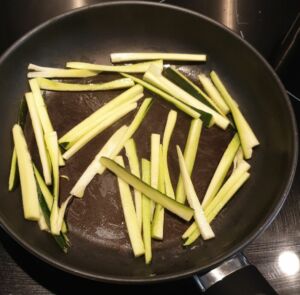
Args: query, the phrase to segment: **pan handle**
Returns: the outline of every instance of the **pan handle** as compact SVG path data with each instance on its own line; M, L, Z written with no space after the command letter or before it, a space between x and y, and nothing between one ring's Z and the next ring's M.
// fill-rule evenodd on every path
M278 294L271 286L262 275L257 268L249 264L248 260L241 254L239 254L222 263L222 264L203 275L194 275L194 278L201 291L206 295L241 295L239 294L248 295L274 295Z

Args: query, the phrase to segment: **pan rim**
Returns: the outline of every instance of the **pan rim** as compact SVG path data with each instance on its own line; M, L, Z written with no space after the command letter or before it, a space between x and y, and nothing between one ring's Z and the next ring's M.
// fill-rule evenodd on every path
M135 284L161 282L173 280L188 277L200 272L204 272L216 266L236 253L241 251L256 238L273 222L283 205L287 197L291 187L297 167L298 151L298 134L297 125L293 109L290 101L283 85L273 69L261 54L249 43L234 32L220 23L200 13L184 8L173 5L161 3L140 1L116 1L114 2L100 3L79 8L69 11L54 17L44 22L28 32L9 47L0 57L0 67L7 57L11 55L19 47L34 35L47 27L75 14L101 7L110 6L135 5L146 6L156 6L174 10L201 18L231 35L233 38L237 39L252 51L268 70L270 75L278 85L288 110L291 115L291 120L293 140L293 153L291 163L290 172L288 176L284 191L277 204L265 217L258 225L261 227L252 229L251 233L243 240L236 244L235 247L216 260L204 266L198 266L183 271L151 277L132 277L104 275L82 270L79 268L75 269L62 263L35 249L11 230L10 226L5 221L0 214L0 227L19 244L29 252L43 261L50 265L72 274L93 280L111 283L128 283Z

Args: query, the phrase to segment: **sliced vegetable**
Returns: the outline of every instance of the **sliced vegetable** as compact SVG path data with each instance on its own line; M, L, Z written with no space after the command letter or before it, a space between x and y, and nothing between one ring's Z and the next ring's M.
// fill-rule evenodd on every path
M49 231L49 229L46 222L43 214L41 210L40 211L40 219L38 220L38 224L41 231Z
M143 194L142 197L142 205L143 223L142 221L143 229L143 236L145 251L145 260L146 264L150 263L152 259L151 235L151 201L147 196ZM143 159L141 160L142 172L142 181L148 185L150 185L151 179L150 173L151 167L150 163L147 159Z
M110 156L111 159L114 159L120 152L123 149L124 145L127 141L127 140L131 138L139 127L144 119L150 107L152 102L152 98L146 98L143 102L133 120L129 126L125 134L118 144L112 152ZM100 168L98 173L101 174L105 171L105 165L104 168L101 164L101 168Z
M139 163L136 146L135 142L133 138L130 138L124 145L129 164L130 170L132 174L139 178L141 178ZM140 229L142 229L142 198L141 194L138 190L134 189L134 200L136 213L138 222Z
M209 224L206 219L205 215L199 200L197 196L187 168L185 162L185 161L179 146L177 144L177 150L181 175L183 180L185 192L186 192L187 198L189 204L194 210L194 217L200 231L204 239L205 240L210 239L215 237L215 235Z
M244 158L243 159L244 154L243 156L243 151L241 147L239 147L237 152L234 158L233 163L233 170L235 170L237 168Z
M170 81L174 83L194 97L198 99L201 102L205 104L209 107L218 111L220 114L225 115L222 112L210 97L209 97L198 87L190 80L178 70L173 66L169 66L171 67L167 67L164 71L165 75Z
M242 114L239 108L232 97L230 95L222 82L216 73L213 70L211 73L211 78L216 87L221 94L226 103L230 109L236 126L238 131L245 159L250 159L252 155L252 151L255 146L259 145L259 142L251 128L246 120Z
M154 63L156 65L160 68L162 69L163 68L163 64L162 60L155 60L157 61L146 62L129 65L116 66L95 64L80 62L68 62L65 66L69 68L82 69L104 72L113 72L134 73L143 73L147 71L150 65Z
M28 81L33 95L37 111L43 130L44 134L46 133L53 132L54 130L53 126L50 119L47 108L38 83L36 79L32 79ZM65 165L64 161L61 154L60 149L59 152L59 165L61 166Z
M15 124L12 131L13 133L13 138L17 157L18 167L20 178L22 196L23 210L25 219L38 221L40 217L40 211L38 197L37 192L37 188L33 172L31 156L30 155L26 141L21 127L17 124Z
M172 104L185 113L193 118L199 118L200 114L196 111L187 105L183 103L177 99L163 91L156 87L140 79L130 75L122 73L123 76L130 78L135 82L143 86L150 91L158 95L164 99L168 102Z
M142 256L145 252L144 244L140 228L135 210L133 201L129 185L125 182L122 179L118 178L118 182L123 212L128 233L133 251L135 257ZM124 167L124 162L122 156L118 156L115 161L121 166Z
M191 123L186 143L184 151L184 158L187 169L189 176L193 175L192 174L193 169L197 153L202 126L202 122L198 119L194 119ZM176 201L177 201L184 204L186 199L186 195L184 190L183 181L181 176L180 174L176 190Z
M249 172L245 172L239 179L230 189L224 196L221 202L212 210L210 214L206 215L206 209L204 212L207 217L208 222L211 223L217 215L231 199L239 189L247 180L250 176ZM200 236L200 232L196 226L195 225L195 230L189 236L184 245L187 246L191 244ZM193 225L195 224L196 225L194 222Z
M97 91L108 90L117 89L128 88L134 85L134 83L131 79L125 78L120 79L104 83L98 84L83 84L67 83L59 82L51 80L44 78L36 78L41 89L55 91Z
M171 53L165 53L155 52L153 53L113 53L109 56L111 56L111 61L114 63L131 61L150 60L160 59L163 60L187 61L199 61L201 62L206 61L206 55L202 54L193 54Z
M164 221L164 209L160 204L156 204L155 210L152 222L152 237L156 239L161 240L163 239ZM158 189L161 193L165 194L164 172L163 155L163 149L162 144L160 144L159 163L159 176Z
M118 108L115 109L111 111L107 119L100 123L94 128L90 131L84 135L77 141L63 154L63 158L67 160L69 159L76 153L91 140L113 124L120 119L126 115L137 107L137 103L132 103L134 104L129 104L124 106L122 105Z
M11 161L10 171L9 175L8 190L11 191L15 188L17 181L17 156L15 148L13 150Z
M171 180L171 179L168 166L168 152L170 140L176 123L177 117L177 112L173 110L171 110L168 115L167 121L164 132L163 139L163 161L164 171L165 189L166 193L170 198L175 199L175 195Z
M215 196L219 190L222 185L225 178L231 166L238 149L239 149L240 143L239 137L236 133L227 147L217 167L208 187L202 202L202 206L205 208Z
M128 129L129 128L125 125L124 125L118 129L109 139L95 157L94 159L87 168L78 180L72 189L70 193L70 194L79 198L83 198L84 192L86 188L91 181L99 171L101 167L100 158L104 156L109 158L112 152L122 139Z
M46 147L45 141L44 140L44 136L40 119L37 110L33 95L32 93L26 93L25 96L31 119L34 133L36 141L38 148L39 155L43 170L43 174L46 184L49 185L52 183L51 176L51 166L48 159L48 153Z
M107 103L89 116L74 127L70 130L63 136L59 140L60 144L78 140L88 130L96 126L97 125L93 125L94 121L98 122L100 117L101 118L109 112L136 97L140 97L143 92L143 87L139 85L136 85L125 91Z
M226 114L229 112L229 108L220 94L213 84L210 79L203 74L199 74L198 77L204 89L210 97L220 109L221 109L222 113Z
M217 125L223 129L226 129L229 124L229 120L212 109L192 96L187 92L170 81L162 75L160 70L155 65L151 65L146 73L144 74L143 79L148 82L168 93L184 103L190 106L195 108L200 111L212 115L214 121ZM212 125L210 121L205 121L205 124L210 126ZM203 122L207 116L202 117Z
M112 160L104 157L99 160L103 165L114 173L119 177L132 186L143 193L150 199L157 203L162 205L162 206L183 219L188 221L192 218L193 214L193 210L179 203L156 190L127 171Z

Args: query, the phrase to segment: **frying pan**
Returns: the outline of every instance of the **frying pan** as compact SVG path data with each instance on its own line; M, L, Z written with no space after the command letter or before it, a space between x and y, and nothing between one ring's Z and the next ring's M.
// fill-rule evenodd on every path
M198 274L197 279L203 290L207 289L211 294L218 289L228 294L240 294L225 288L234 288L237 282L255 280L256 284L249 283L249 289L264 291L270 288L240 254L234 256L263 231L274 219L285 201L296 169L298 146L297 130L292 109L283 87L272 69L253 47L226 28L204 16L188 10L168 5L132 1L128 2L115 2L87 7L66 13L50 20L30 32L13 45L0 59L1 132L0 139L2 149L1 156L2 168L0 174L0 224L17 242L44 261L73 274L105 282L126 283L159 282ZM181 235L188 225L170 214L166 214L164 242L153 242L154 256L152 264L146 267L142 258L134 259L131 252L120 205L115 176L108 172L92 181L83 200L74 200L69 209L67 217L72 247L67 255L62 253L49 235L41 232L36 223L23 220L19 188L13 193L6 192L10 157L12 151L11 128L16 119L19 102L28 87L26 76L28 62L50 66L63 66L68 59L99 63L108 63L110 52L157 51L198 53L202 52L208 54L208 62L204 64L177 65L192 78L196 79L197 73L213 69L217 71L237 101L261 143L251 160L251 178L216 219L213 226L217 238L204 242L200 239L190 248L182 247ZM118 93L114 92L65 94L45 91L45 97L54 126L60 135ZM221 155L234 132L213 128L203 130L193 178L198 193L202 197ZM61 180L61 195L64 199L72 186L104 142L120 125L131 122L132 113L91 142L70 160L62 172L70 177L70 181ZM149 157L149 137L152 132L162 133L167 113L171 106L151 94L155 101L143 124L135 135L140 156ZM169 161L174 184L178 176L178 164L176 159L175 144L184 146L190 119L179 111L179 117L172 140ZM34 139L30 127L31 121L27 120L25 131L34 159L38 164ZM110 80L114 76L102 74L91 81ZM214 271L215 266L224 273L217 279Z

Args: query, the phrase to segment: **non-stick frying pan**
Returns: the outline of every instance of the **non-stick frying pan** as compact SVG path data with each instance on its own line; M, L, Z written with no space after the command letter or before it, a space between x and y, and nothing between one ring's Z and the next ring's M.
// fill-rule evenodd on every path
M118 2L88 7L67 13L43 24L26 35L11 47L0 59L1 133L1 157L0 216L1 226L18 242L31 252L51 264L74 274L101 281L134 283L155 282L185 277L196 273L203 274L220 264L240 251L270 224L282 206L292 182L297 162L297 133L293 111L281 83L265 60L248 44L226 28L199 14L183 9L166 5L135 2ZM27 66L30 62L49 66L63 66L68 60L79 60L100 63L109 63L109 53L120 51L157 51L197 53L202 52L208 55L207 64L177 65L194 79L200 71L216 70L223 79L242 109L261 142L251 161L251 178L212 224L217 238L204 242L200 239L190 248L182 247L181 235L188 225L169 213L166 218L164 242L153 242L154 258L151 266L146 266L142 258L134 259L131 252L120 205L115 176L108 172L102 177L96 177L89 187L83 200L76 200L71 204L67 217L70 229L71 249L67 255L62 253L49 235L41 232L36 224L23 219L19 189L12 193L6 191L10 157L12 151L11 128L16 119L19 102L28 87L26 76ZM50 115L60 135L119 92L70 94L50 92L45 93ZM215 168L233 132L229 130L224 132L214 127L202 131L199 152L193 177L200 196L204 193ZM61 195L64 197L95 154L111 133L122 124L130 122L133 115L129 115L110 129L99 136L72 158L62 172L70 177L69 183L62 179ZM135 135L140 155L149 158L149 138L151 132L162 132L170 106L154 95L155 102L142 126ZM176 159L175 144L184 145L190 119L179 111L179 117L171 144L170 159L173 183L178 178L178 164ZM26 133L33 154L36 154L34 139L30 130L30 120L27 120ZM95 81L102 81L113 76L99 75Z

